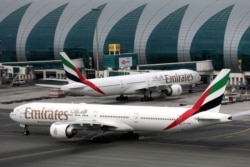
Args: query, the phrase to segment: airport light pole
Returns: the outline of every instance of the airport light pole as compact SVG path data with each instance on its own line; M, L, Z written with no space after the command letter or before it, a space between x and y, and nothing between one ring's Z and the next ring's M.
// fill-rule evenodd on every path
M99 78L99 47L98 32L98 18L96 21L96 25L95 23L96 27L96 48L97 46L96 53L96 61L97 67L96 65L97 74L97 78ZM99 8L92 8L92 11L98 12L102 9Z

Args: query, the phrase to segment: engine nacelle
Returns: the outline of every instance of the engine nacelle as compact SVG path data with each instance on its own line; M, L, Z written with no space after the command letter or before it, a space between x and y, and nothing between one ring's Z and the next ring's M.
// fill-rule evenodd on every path
M164 90L165 94L168 96L176 96L181 95L182 91L182 89L181 85L177 84L173 85L172 85L166 88L166 90Z
M57 138L71 138L77 134L77 130L75 129L74 128L72 125L68 124L63 124L53 123L50 127L50 133L52 137Z

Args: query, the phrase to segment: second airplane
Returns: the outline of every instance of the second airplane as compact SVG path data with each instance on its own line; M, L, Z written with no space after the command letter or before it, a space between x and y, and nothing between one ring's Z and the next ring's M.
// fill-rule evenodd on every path
M147 73L130 75L120 76L101 78L90 79L86 79L82 74L72 62L65 52L60 52L61 57L66 76L68 80L68 84L61 86L60 85L60 89L67 93L74 95L100 96L120 95L115 99L119 101L128 99L125 95L140 94L144 95L141 101L148 101L152 100L152 92L168 95L166 96L177 96L181 94L183 85L187 85L191 87L195 85L201 78L198 72L191 70L185 69L164 71Z

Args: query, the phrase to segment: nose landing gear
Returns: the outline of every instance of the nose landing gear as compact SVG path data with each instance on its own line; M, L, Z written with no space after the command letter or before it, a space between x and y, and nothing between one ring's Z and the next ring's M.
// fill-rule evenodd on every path
M19 124L21 125L19 126L24 128L24 130L23 134L25 135L29 135L30 133L29 128L28 130L28 125L23 124Z

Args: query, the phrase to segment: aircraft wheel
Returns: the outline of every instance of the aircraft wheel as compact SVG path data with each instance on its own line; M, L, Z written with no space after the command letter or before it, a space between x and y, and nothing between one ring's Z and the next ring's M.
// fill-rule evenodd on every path
M154 99L151 97L144 97L142 98L141 99L142 102L152 101Z
M124 138L126 140L130 140L137 139L135 140L139 139L139 134L138 133L128 132L129 133L124 133L122 134L122 138Z
M137 133L134 134L134 139L138 140L139 138L139 134Z
M110 141L110 139L109 138L102 135L100 136L96 136L98 137L93 138L93 142L98 143L109 143Z
M124 96L123 95L116 97L117 102L118 101L121 101L128 100L128 96Z
M26 130L26 132L25 130L23 134L27 136L28 134L29 136L30 132Z
M145 100L145 98L141 98L141 102L144 102Z

